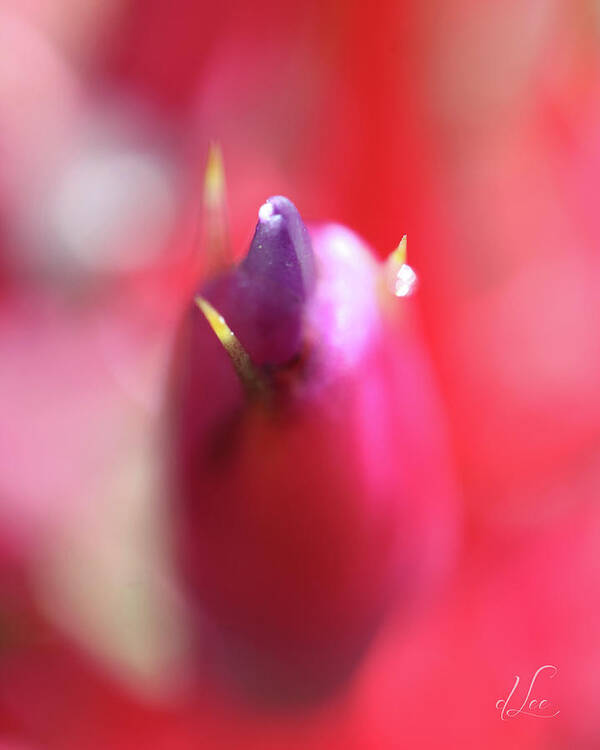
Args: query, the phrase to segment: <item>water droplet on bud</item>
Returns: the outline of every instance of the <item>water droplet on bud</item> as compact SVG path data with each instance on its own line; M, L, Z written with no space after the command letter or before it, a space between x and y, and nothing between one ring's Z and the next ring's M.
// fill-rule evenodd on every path
M414 270L406 263L407 239L406 234L402 239L397 248L390 254L385 262L384 268L385 280L387 288L397 297L404 297L409 296L416 291L418 283L418 279Z
M407 264L402 264L402 266L397 270L393 288L393 292L396 296L401 297L409 296L416 290L418 282L417 276L414 270Z

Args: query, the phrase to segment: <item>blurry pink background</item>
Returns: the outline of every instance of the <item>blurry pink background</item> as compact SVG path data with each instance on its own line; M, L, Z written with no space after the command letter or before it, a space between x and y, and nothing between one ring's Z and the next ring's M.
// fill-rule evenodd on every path
M600 188L600 6L593 0L399 0L395 2L197 2L193 0L3 0L0 10L0 673L0 748L466 748L597 748L600 743L600 280L598 192ZM185 701L177 697L187 639L172 586L161 512L160 439L165 376L172 333L198 273L198 226L205 163L210 140L219 141L225 158L233 248L239 257L246 249L260 204L272 193L288 194L307 220L337 220L355 229L384 258L407 232L410 264L419 272L422 332L436 375L460 488L462 540L458 560L434 599L408 619L391 617L345 694L316 710L291 717L259 712L204 684ZM549 721L523 715L503 723L495 702L546 663L558 666L557 676L542 685L562 713Z

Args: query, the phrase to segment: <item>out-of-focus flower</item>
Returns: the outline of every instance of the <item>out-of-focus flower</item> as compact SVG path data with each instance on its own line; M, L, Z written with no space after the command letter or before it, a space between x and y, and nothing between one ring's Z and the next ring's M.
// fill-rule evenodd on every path
M598 171L598 5L596 0L391 0L372 5L324 0L205 3L194 0L7 0L0 14L0 152L3 160L0 178L0 535L5 543L4 610L25 612L42 598L47 615L103 661L95 665L54 629L51 643L27 642L0 649L0 740L26 748L261 748L421 748L458 747L595 748L598 744L598 633L597 498L600 491L597 305ZM411 623L393 617L358 670L346 700L315 715L243 714L218 699L213 681L183 708L175 697L164 712L138 706L131 692L149 689L146 670L132 680L131 667L154 637L157 612L173 614L169 605L147 606L160 534L149 533L156 461L150 445L158 430L153 418L160 389L158 339L169 340L172 319L191 277L183 253L191 248L185 220L160 254L156 240L170 227L164 188L176 200L187 187L192 226L199 197L194 188L208 138L219 138L231 162L232 236L241 249L258 201L272 190L292 192L308 217L333 217L354 227L381 251L391 244L400 225L409 232L422 283L418 300L448 408L471 528L460 574L441 606L421 609ZM558 720L501 722L492 706L512 676L556 662ZM105 126L114 101L129 103L119 112L131 138ZM148 222L132 191L159 210ZM101 675L104 667L127 678L128 690ZM188 186L170 182L175 175L187 175ZM157 130L174 136L165 149ZM132 188L114 201L125 180ZM47 631L37 614L32 629Z
M567 516L579 505L596 501L599 490L600 351L597 334L599 269L596 251L599 213L590 210L590 196L595 195L600 166L598 142L598 16L588 1L473 4L470 0L454 0L450 3L435 2L436 11L422 21L428 52L421 60L428 85L423 88L423 107L429 122L428 216L413 233L422 248L430 248L418 259L428 283L422 294L425 317L451 417L468 510L475 529L508 538L536 532L552 519Z
M453 500L439 417L433 404L423 354L408 320L398 321L406 304L393 296L408 292L405 264L394 270L402 283L388 290L386 271L352 232L336 224L315 228L309 235L295 207L285 198L275 196L260 207L258 225L247 256L238 267L204 283L184 323L174 366L172 405L178 552L192 605L207 617L212 639L219 638L229 667L254 690L310 692L337 683L358 660L386 612L399 596L403 605L447 563L453 536Z

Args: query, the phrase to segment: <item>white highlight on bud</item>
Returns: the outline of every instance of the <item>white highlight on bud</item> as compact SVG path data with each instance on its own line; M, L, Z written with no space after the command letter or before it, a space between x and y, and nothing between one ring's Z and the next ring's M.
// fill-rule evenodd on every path
M274 212L274 208L272 204L267 201L260 207L258 212L258 216L261 221L265 221L269 219L273 216Z

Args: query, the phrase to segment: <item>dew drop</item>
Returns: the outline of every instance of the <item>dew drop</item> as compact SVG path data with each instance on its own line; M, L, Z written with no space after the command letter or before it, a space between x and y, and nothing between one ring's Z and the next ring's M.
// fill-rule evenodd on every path
M386 287L394 296L401 297L408 297L416 291L418 283L418 278L413 268L406 263L407 247L407 236L404 234L397 248L391 252L384 264L383 271Z
M404 263L399 267L395 273L395 277L393 280L392 290L395 296L402 297L410 296L412 294L416 291L418 280L416 273L408 264Z

